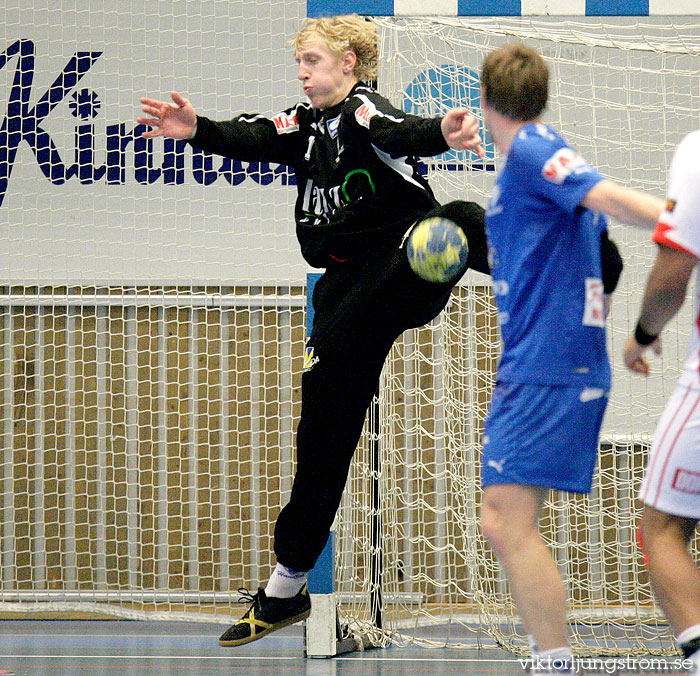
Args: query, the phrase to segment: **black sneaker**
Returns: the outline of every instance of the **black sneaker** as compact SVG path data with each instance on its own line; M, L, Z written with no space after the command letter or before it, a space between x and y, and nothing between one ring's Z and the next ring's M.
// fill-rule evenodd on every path
M254 597L248 590L238 590L241 594L241 601L252 602L251 606L239 621L228 629L219 639L219 645L226 647L231 647L245 644L257 640L274 631L308 618L312 609L306 583L294 597L288 598L267 597L264 590L260 587Z

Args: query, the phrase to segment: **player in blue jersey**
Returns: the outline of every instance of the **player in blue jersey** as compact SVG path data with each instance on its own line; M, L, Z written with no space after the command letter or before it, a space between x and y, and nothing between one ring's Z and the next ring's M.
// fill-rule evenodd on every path
M533 669L539 673L571 671L573 660L567 634L565 588L554 561L538 531L538 517L549 489L580 493L589 492L597 454L598 437L611 381L605 338L606 297L601 267L601 237L608 226L603 213L629 223L653 229L663 208L663 201L623 187L602 177L558 133L540 121L548 99L548 68L539 53L521 43L512 43L487 55L482 68L482 106L486 124L502 158L486 217L493 281L503 345L492 402L483 437L482 483L484 490L481 514L482 531L504 567L519 614L533 646Z

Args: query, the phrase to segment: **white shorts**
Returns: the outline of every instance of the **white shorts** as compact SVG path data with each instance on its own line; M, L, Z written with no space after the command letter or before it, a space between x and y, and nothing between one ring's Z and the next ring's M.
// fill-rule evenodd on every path
M639 497L643 503L665 513L700 520L700 390L691 388L685 385L677 385L670 398L658 423Z

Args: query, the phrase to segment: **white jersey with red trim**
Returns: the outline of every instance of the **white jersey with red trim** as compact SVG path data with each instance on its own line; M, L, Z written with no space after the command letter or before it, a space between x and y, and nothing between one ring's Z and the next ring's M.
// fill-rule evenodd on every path
M686 136L678 146L670 167L668 193L666 209L661 216L652 238L657 243L687 252L700 258L700 129ZM700 389L700 289L696 288L694 320L687 357L679 384Z
M700 446L700 337L698 311L700 299L696 290L695 317L688 354L683 371L658 423L639 497L642 502L663 512L689 518L700 519L700 458L697 453ZM653 240L659 244L682 250L700 258L700 129L685 137L676 151L670 169L667 205L653 234Z

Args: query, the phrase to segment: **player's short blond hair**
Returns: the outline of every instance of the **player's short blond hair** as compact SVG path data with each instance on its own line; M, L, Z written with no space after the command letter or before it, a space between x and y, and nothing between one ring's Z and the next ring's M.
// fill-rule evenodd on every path
M354 14L313 19L308 17L291 42L295 50L299 49L310 36L317 35L324 41L331 53L341 57L348 51L353 52L357 58L353 73L361 81L367 82L375 80L377 75L378 48L377 43L377 27L373 22Z

